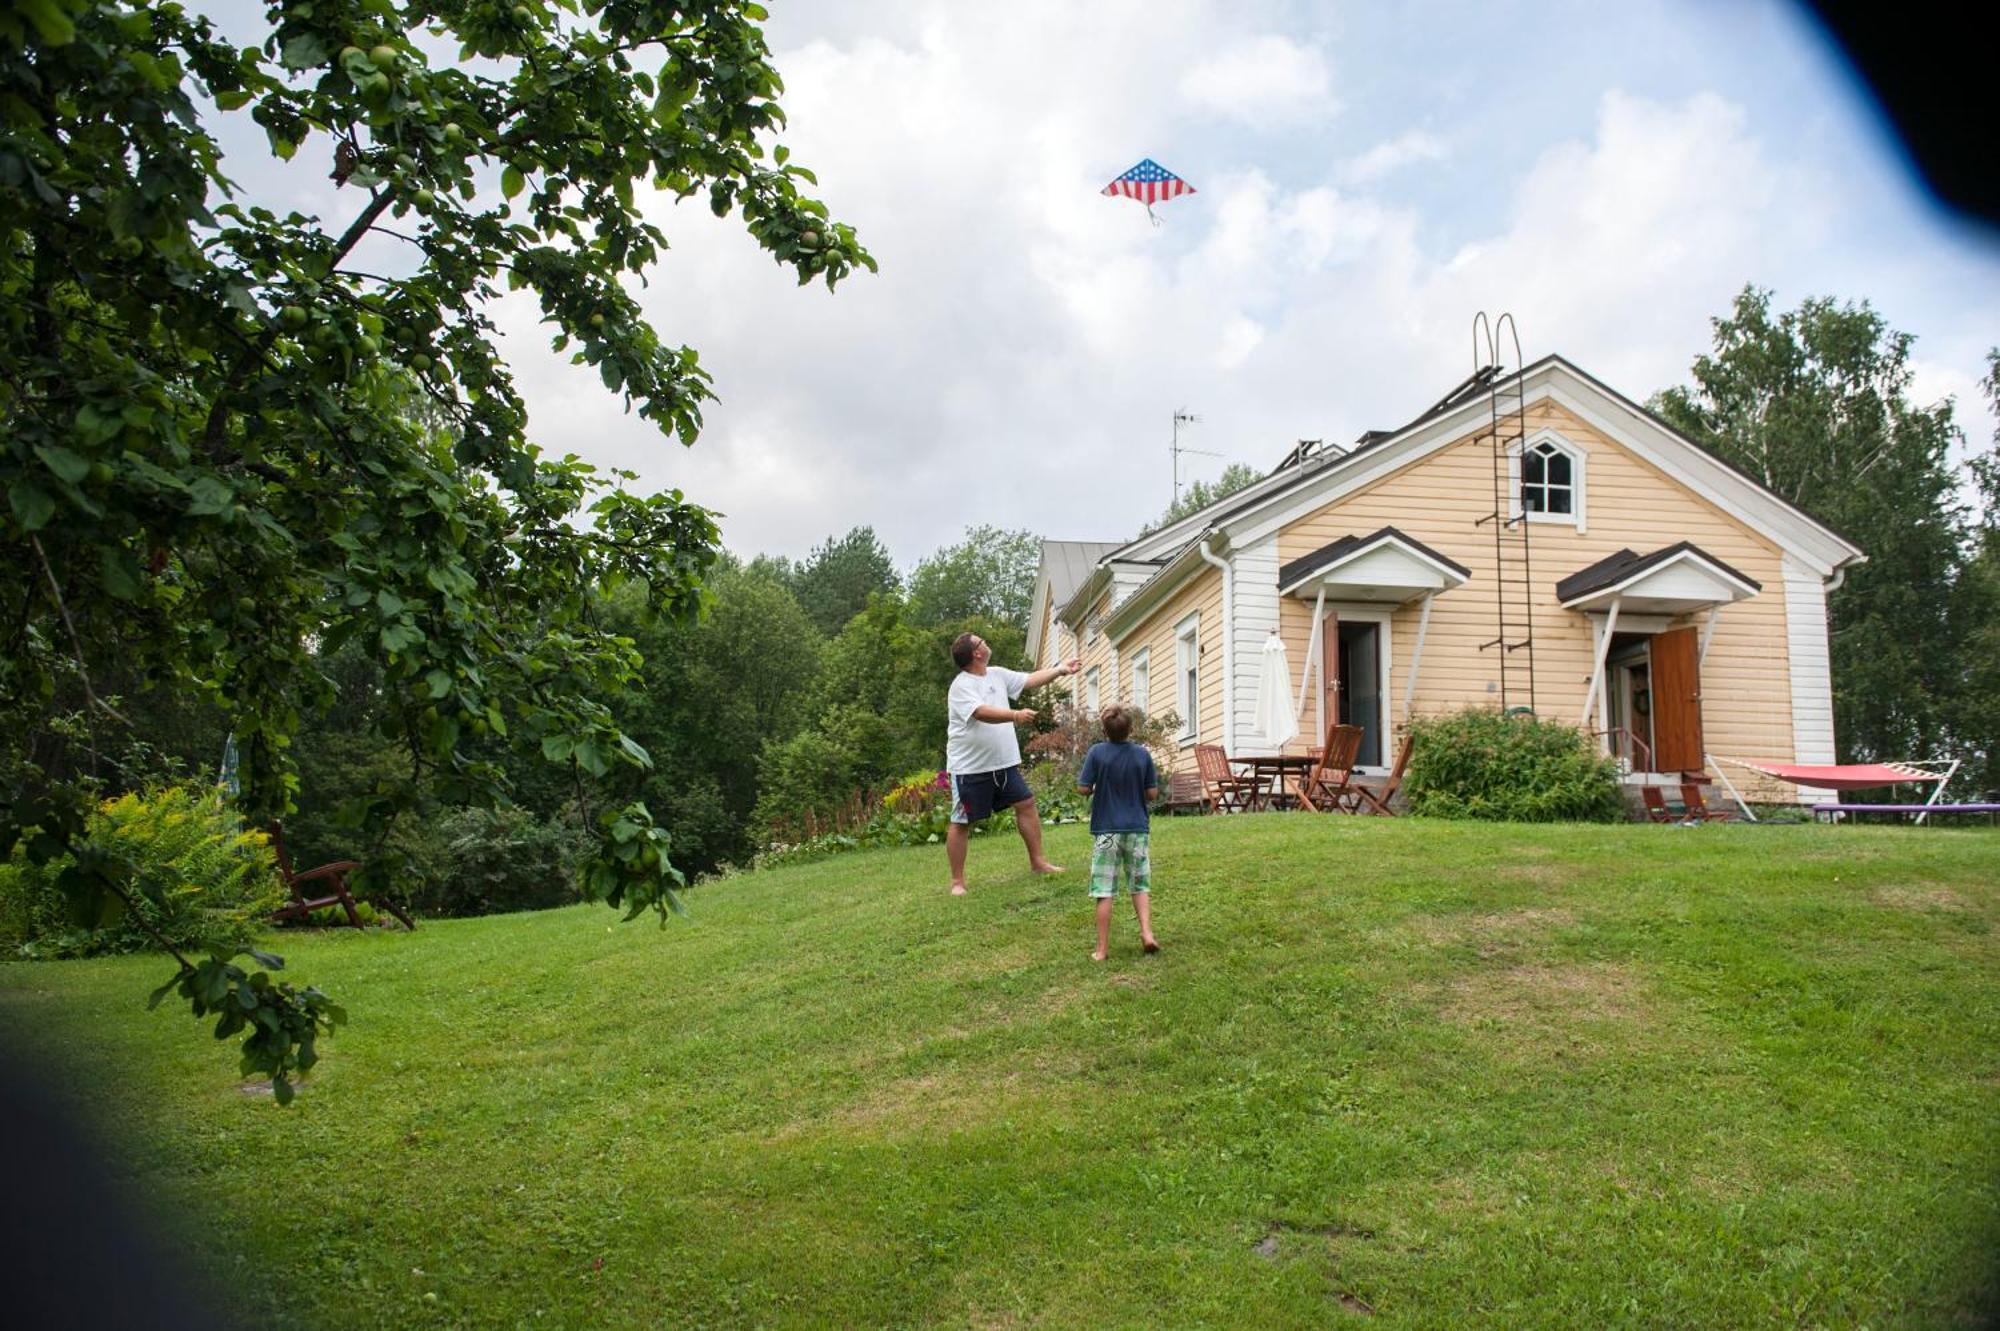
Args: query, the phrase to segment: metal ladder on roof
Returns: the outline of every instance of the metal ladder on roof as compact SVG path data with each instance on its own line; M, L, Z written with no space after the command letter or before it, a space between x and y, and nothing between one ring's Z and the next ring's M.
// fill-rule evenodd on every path
M1480 645L1481 652L1495 651L1498 668L1499 702L1502 712L1536 711L1533 626L1533 585L1529 525L1520 495L1516 456L1526 436L1524 369L1517 327L1511 313L1503 313L1490 323L1484 311L1478 312L1473 324L1474 376L1485 383L1489 411L1487 426L1478 437L1490 445L1493 509L1475 522L1475 526L1491 525L1494 543L1496 635ZM1511 373L1501 358L1504 334L1514 354Z

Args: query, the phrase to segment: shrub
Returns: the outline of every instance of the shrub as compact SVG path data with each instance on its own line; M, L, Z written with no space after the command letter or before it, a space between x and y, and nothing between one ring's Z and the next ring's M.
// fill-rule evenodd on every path
M580 900L576 867L593 842L585 828L559 819L543 819L521 808L494 810L459 808L439 817L429 836L428 873L412 887L411 904L425 913L450 916L470 916L552 908Z
M38 867L21 858L0 867L0 937L34 958L146 951L159 946L148 926L177 949L194 950L213 944L246 945L285 897L265 833L244 828L236 812L212 790L170 786L126 794L102 803L87 822L81 854L129 867L133 911L98 928L74 919L55 880L75 862L68 855Z
M1412 723L1414 746L1404 785L1411 813L1445 818L1534 822L1571 821L1614 822L1625 816L1615 764L1600 753L1587 735L1576 728L1526 715L1504 715L1493 709L1470 709Z
M1026 747L1026 773L1045 822L1056 823L1084 820L1089 816L1089 800L1076 791L1076 780L1090 747L1105 738L1097 717L1069 704L1065 699L1056 701L1053 724L1032 736ZM1180 725L1177 716L1170 711L1157 717L1137 712L1129 740L1146 745L1153 753L1164 792L1178 748L1169 741Z

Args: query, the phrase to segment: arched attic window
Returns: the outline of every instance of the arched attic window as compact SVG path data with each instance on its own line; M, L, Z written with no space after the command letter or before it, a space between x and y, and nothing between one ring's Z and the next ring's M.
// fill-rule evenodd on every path
M1585 531L1585 452L1549 430L1527 438L1514 455L1512 470L1515 478L1515 516L1539 523L1566 523Z

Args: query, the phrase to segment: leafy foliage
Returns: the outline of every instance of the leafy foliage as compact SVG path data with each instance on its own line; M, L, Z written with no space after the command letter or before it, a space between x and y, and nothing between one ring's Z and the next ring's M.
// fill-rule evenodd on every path
M24 855L0 867L0 938L37 957L76 956L151 950L164 945L199 948L213 941L245 946L285 897L267 839L262 832L244 829L238 817L213 791L168 787L106 799L90 815L82 842L73 851L39 865ZM104 923L77 919L61 881L81 860L122 865L133 888L128 908L114 906L114 918Z
M1041 539L1032 532L981 525L967 528L963 541L942 549L918 563L909 580L908 598L911 618L920 624L938 624L977 619L1008 625L1026 632L1041 554Z
M1405 794L1411 813L1424 816L1495 821L1542 822L1566 821L1615 822L1626 816L1615 763L1600 754L1584 731L1525 714L1504 714L1496 709L1467 709L1411 722L1413 746L1405 780Z
M1141 534L1158 530L1193 514L1262 479L1262 474L1244 463L1230 463L1214 482L1192 481L1155 521L1146 525Z
M113 661L150 686L213 699L242 744L242 805L255 822L286 809L297 787L288 752L302 715L331 701L323 660L352 643L380 668L381 726L409 763L352 811L369 855L359 887L398 870L386 826L424 801L504 805L512 783L499 754L539 755L581 783L651 763L607 704L635 676L636 652L591 616L597 593L636 586L650 613L685 621L697 611L718 535L711 515L676 492L641 495L574 458L544 455L495 343L490 305L511 290L534 301L554 341L665 435L692 443L711 390L694 352L662 340L627 289L667 244L638 202L641 184L730 213L801 282L835 282L872 259L800 186L814 178L769 141L784 124L756 4L272 4L260 41L240 46L188 7L42 0L0 14L0 468L8 494L0 541L21 576L0 588L0 732L32 736L51 716L83 705L103 727L124 719L91 678ZM635 913L679 908L667 834L638 801L609 812L582 879L591 895ZM16 743L8 754L0 844L46 864L83 834L87 784ZM276 159L329 165L342 215L331 225L246 198L230 180L217 123L260 130ZM238 986L188 962L180 992L201 1013L235 993L266 1040L308 1038L320 1011L277 985ZM81 860L62 880L84 914L131 895L119 862Z
M899 592L901 584L889 553L870 526L857 526L838 539L830 536L796 567L781 559L765 566L785 579L812 623L826 636L834 636L877 595Z
M1925 407L1909 401L1911 336L1895 331L1872 308L1810 297L1795 311L1773 314L1768 291L1746 286L1728 316L1713 321L1715 350L1693 362L1693 386L1667 389L1650 404L1668 423L1862 547L1868 556L1828 598L1836 729L1844 760L1924 757L1956 740L1952 699L1959 695L1968 625L1955 592L1966 533L1948 453L1960 437L1949 400Z
M546 908L573 903L578 897L578 867L586 858L592 842L588 830L574 823L540 817L523 808L492 810L465 808L449 812L437 822L435 836L440 858L428 887L410 896L409 904L428 913L467 916Z

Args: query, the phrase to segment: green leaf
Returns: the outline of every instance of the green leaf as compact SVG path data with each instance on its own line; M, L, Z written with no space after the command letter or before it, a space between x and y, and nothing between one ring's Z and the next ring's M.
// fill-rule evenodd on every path
M281 54L281 61L288 70L299 71L318 67L326 63L330 52L326 41L318 32L307 32L294 37L284 44Z
M521 193L525 185L525 177L519 169L509 163L503 170L501 178L501 186L503 194L507 199L512 199Z
M137 563L128 550L107 546L100 549L100 583L107 594L118 600L132 600L141 590Z
M24 531L32 533L47 525L55 511L54 501L47 493L32 483L23 481L9 487L8 498L11 509Z
M190 514L198 516L221 514L233 507L234 491L224 482L215 476L200 476L190 486L191 503L189 509Z
M452 679L449 673L441 669L433 668L425 675L431 699L441 699L451 691Z
M81 456L63 445L37 445L35 451L47 467L62 480L71 484L78 484L88 477L91 465Z
M18 10L27 17L45 43L52 46L67 45L75 39L75 26L69 15L56 0L15 0Z
M239 109L252 100L252 94L246 90L236 89L216 93L214 99L218 107L225 111L233 111Z
M545 759L552 762L561 762L570 758L574 750L574 741L569 735L555 734L544 737L541 748Z

